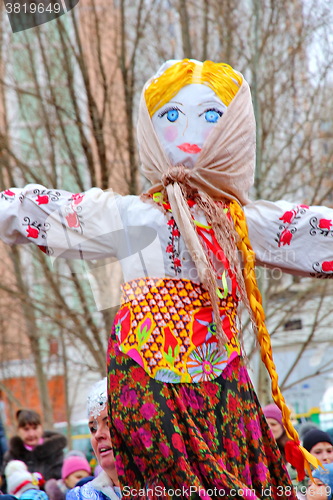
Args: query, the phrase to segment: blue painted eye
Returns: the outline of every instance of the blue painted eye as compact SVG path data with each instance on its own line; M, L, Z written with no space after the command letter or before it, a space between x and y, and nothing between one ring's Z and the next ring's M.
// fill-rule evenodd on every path
M171 109L167 111L167 119L171 122L175 122L178 118L179 117L179 113L177 109Z
M175 122L179 117L180 113L185 114L176 106L169 106L169 107L160 112L158 115L159 118L163 118L166 114L167 119L171 122Z
M218 110L212 109L205 111L205 118L207 122L212 123L216 123L221 116L222 116L222 112Z

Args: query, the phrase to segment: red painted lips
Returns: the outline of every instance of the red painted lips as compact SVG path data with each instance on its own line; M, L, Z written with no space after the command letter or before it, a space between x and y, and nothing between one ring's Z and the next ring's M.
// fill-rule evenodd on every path
M201 148L195 144L184 143L176 147L180 148L179 149L187 153L194 154L200 153L201 152Z

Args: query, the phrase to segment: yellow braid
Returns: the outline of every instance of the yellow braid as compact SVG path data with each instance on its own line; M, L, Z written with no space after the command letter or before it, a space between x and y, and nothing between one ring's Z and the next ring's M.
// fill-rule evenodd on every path
M243 272L246 290L255 323L257 336L260 347L261 358L265 365L271 379L271 387L273 399L282 412L283 422L287 434L298 446L300 441L298 434L293 425L290 419L290 411L281 392L278 382L278 377L273 359L271 340L265 322L265 315L262 304L262 298L257 283L255 272L255 255L250 242L248 235L247 225L244 212L236 201L230 201L230 213L234 223L236 231L240 235L238 246L243 258L244 271ZM305 468L312 479L310 463L315 467L319 466L318 460L300 445L299 447L305 460Z

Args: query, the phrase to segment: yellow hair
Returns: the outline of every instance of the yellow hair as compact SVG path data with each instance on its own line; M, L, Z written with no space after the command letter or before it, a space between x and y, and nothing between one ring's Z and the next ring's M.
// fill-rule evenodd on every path
M150 116L167 103L185 86L189 84L198 83L203 84L211 88L227 107L228 106L242 84L243 79L240 73L236 72L232 67L224 63L215 63L211 61L206 61L201 64L196 63L188 58L174 64L167 69L146 88L145 95L146 103Z
M261 357L271 378L271 387L273 399L282 412L283 422L285 428L288 436L297 444L299 444L299 436L290 419L290 411L286 404L278 383L278 377L273 359L271 342L269 333L265 324L265 315L262 304L262 298L257 283L255 272L255 255L248 236L247 226L244 212L236 201L230 201L230 213L234 223L236 230L240 237L238 247L242 255L244 268L243 272L246 290L255 322L257 332L257 336L260 347ZM310 477L312 477L310 463L315 467L318 467L318 461L306 450L301 446L298 446L305 460L305 467Z

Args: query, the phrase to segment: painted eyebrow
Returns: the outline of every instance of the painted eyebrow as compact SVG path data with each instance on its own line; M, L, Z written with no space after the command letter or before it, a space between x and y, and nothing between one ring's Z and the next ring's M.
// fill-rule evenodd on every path
M200 105L210 105L210 104L214 105L218 105L225 106L220 100L215 100L217 101L212 100L210 101L205 101L201 103L197 104Z
M183 106L183 103L176 101L170 101L163 106L163 107L171 104L175 104Z

